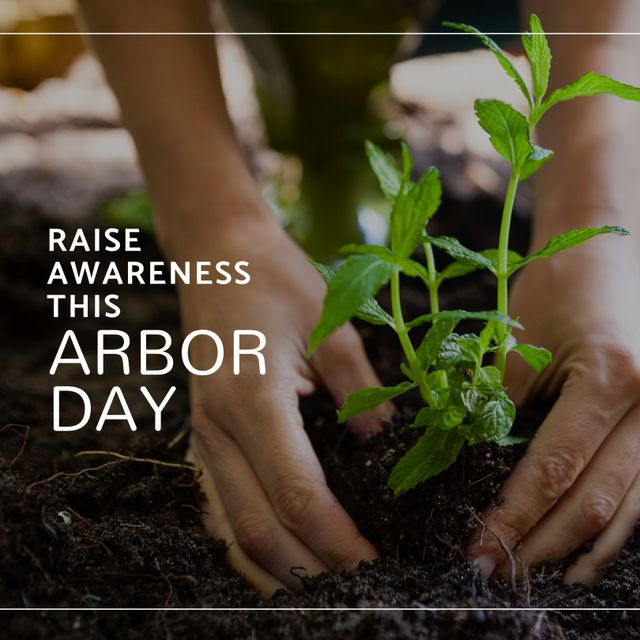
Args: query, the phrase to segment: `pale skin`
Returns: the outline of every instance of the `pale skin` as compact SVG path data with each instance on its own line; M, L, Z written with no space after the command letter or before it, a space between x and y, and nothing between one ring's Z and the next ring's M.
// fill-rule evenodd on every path
M206 493L205 523L210 534L229 543L229 561L266 596L282 585L296 590L301 584L291 567L304 567L307 574L351 568L378 555L331 493L303 428L297 398L324 384L338 403L358 388L379 384L356 332L349 324L330 336L310 361L305 358L306 341L321 312L325 286L302 252L275 223L245 162L225 108L212 38L181 36L93 36L92 44L118 97L125 123L134 137L154 205L158 239L168 259L248 260L253 281L247 287L183 288L179 291L184 330L212 327L226 339L237 327L261 330L267 337L268 375L247 368L239 379L228 370L211 377L193 377L190 384L193 430L191 457L203 468ZM538 181L532 245L541 247L551 235L575 227L616 223L636 233L630 238L597 238L593 244L527 267L512 289L511 315L519 315L527 331L520 339L552 349L555 362L538 381L516 361L509 361L508 388L518 402L542 394L559 393L559 400L505 486L501 503L481 516L486 525L473 536L467 552L486 575L506 568L504 543L528 566L563 557L596 535L594 548L569 570L566 579L593 582L600 567L613 559L640 515L640 299L631 290L640 277L640 230L637 220L639 162L632 145L640 124L640 107L596 98L557 107L540 129L541 143L556 150L555 168L544 171ZM213 31L204 1L88 0L80 3L84 20L91 31ZM624 40L594 39L577 54L568 39L554 38L554 84L565 84L590 69L639 85L640 77L620 76L620 71L634 71L639 54L639 39ZM585 1L579 16L562 15L562 3L545 1L524 3L539 14L547 30L622 31L633 17L632 2L610 2L604 12L598 0ZM386 406L377 416L362 416L350 426L365 434L390 412ZM202 347L193 356L205 363L209 357Z

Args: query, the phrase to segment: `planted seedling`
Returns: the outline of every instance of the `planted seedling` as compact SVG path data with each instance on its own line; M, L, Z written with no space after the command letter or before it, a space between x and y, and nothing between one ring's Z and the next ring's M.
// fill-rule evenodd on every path
M509 249L509 236L514 201L519 182L532 176L554 153L532 143L533 129L547 111L557 103L579 97L605 94L640 101L640 89L590 72L571 84L547 94L552 54L538 17L531 15L530 31L521 38L532 68L533 85L531 91L502 49L488 37L469 25L444 23L476 36L494 53L502 67L522 91L529 107L527 116L500 100L475 100L475 111L480 125L488 134L493 147L510 164L511 172L505 197L497 249L476 252L465 247L455 238L428 235L428 223L440 206L442 189L437 169L431 166L414 182L411 178L413 169L408 147L403 143L401 166L374 144L366 142L366 153L384 194L391 204L389 245L348 245L341 250L348 256L338 269L314 263L328 285L322 316L309 338L310 355L330 333L355 316L376 325L388 325L397 335L407 362L400 367L406 379L397 386L366 388L349 395L338 413L340 423L417 388L424 403L411 426L425 430L413 448L395 465L388 483L398 494L449 468L464 445L491 441L503 446L522 440L509 435L517 412L503 384L508 352L517 352L538 374L551 362L551 354L544 348L517 343L512 331L523 327L508 315L508 279L525 265L576 246L597 235L609 233L628 235L624 228L609 226L574 230L551 238L545 247L524 257ZM497 279L496 309L486 311L440 310L438 291L444 280L460 277L479 269L489 270ZM427 289L431 313L407 321L402 313L400 275L420 279ZM456 334L457 323L465 319L481 320L484 326L478 334ZM388 283L391 295L391 314L384 310L373 297ZM434 247L447 253L454 261L439 273L435 266ZM423 324L431 325L416 347L410 331ZM424 263L413 258L421 247L424 252ZM494 364L487 364L489 355L494 355Z

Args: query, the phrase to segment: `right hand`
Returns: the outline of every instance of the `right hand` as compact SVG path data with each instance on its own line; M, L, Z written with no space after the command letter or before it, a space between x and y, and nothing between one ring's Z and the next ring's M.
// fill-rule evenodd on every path
M209 535L227 541L229 562L266 598L279 588L301 589L302 582L295 574L309 575L355 568L360 561L377 559L376 549L362 536L330 490L304 428L298 405L299 396L311 393L318 382L326 386L339 405L347 395L363 387L380 384L367 359L360 338L352 326L343 326L324 342L310 361L305 356L308 336L320 316L326 286L301 251L272 218L264 217L232 225L229 234L223 229L191 241L199 246L199 253L231 261L248 260L251 282L243 286L184 286L180 292L184 332L205 328L215 331L229 347L223 367L210 377L193 376L190 381L193 432L189 457L203 470L202 487L205 493L204 522ZM268 340L265 350L266 376L259 375L256 358L242 357L240 375L233 376L231 350L233 330L250 328L262 331ZM190 353L194 366L209 367L214 357L204 340L195 340ZM378 417L389 417L389 407L385 407L376 415L361 416L349 426L363 434L378 427Z

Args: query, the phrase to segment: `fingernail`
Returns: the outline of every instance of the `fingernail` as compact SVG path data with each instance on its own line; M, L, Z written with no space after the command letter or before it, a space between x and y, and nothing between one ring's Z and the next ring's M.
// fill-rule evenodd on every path
M495 569L497 564L496 560L492 557L488 555L481 555L476 557L474 561L480 570L480 571L485 578L489 578Z

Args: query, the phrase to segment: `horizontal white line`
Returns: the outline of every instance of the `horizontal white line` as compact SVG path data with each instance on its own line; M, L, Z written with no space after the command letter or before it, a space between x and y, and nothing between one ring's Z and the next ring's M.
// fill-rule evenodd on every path
M43 31L21 32L13 32L3 31L0 35L13 36L35 36L39 35L54 36L73 36L77 35L86 36L143 36L176 35L210 36L215 35L258 36L270 35L275 36L399 36L410 35L475 37L473 33L459 32L421 32L417 31L389 32L382 31L378 32L248 32L226 31L198 32L81 32L70 31L60 32ZM546 36L639 36L640 32L546 32ZM495 36L521 36L526 32L488 32L484 35Z

